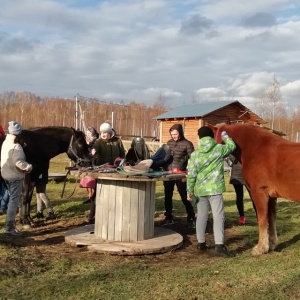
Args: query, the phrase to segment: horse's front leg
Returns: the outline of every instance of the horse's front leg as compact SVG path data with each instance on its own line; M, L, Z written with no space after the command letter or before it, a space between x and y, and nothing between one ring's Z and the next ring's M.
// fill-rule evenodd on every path
M271 198L269 199L268 208L268 212L269 232L269 250L272 251L276 248L278 241L277 233L276 228L276 223L277 203L277 198Z
M268 223L268 197L263 193L255 191L254 192L252 188L251 193L252 197L256 207L257 213L257 218L259 233L259 238L258 243L252 250L252 255L256 256L261 255L265 253L268 253L269 249Z
M26 180L26 176L25 179L23 183L22 197L21 206L21 222L23 226L26 226L35 227L35 223L31 217L30 214L30 205L33 193L34 188L35 186L35 182L31 182L30 180Z

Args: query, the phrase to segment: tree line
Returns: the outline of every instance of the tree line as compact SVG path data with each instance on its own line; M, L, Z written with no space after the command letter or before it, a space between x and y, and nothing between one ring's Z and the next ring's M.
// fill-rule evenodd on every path
M111 121L118 135L126 139L130 139L134 136L142 136L149 139L159 138L159 123L153 118L173 108L166 106L165 99L159 97L151 107L141 103L132 102L128 104L119 104L82 97L78 97L80 106L80 113L86 127L92 126L99 130L100 125L107 120ZM21 123L24 128L43 126L60 126L75 127L76 121L76 107L75 98L69 99L58 97L40 97L28 92L5 92L0 95L1 110L0 111L0 123L5 130L9 121L15 120ZM286 134L285 138L292 141L300 141L300 105L292 111L288 111L287 107L280 93L280 84L275 76L273 81L268 89L262 94L261 99L254 104L253 112L268 122L265 126Z
M107 120L113 123L114 128L119 136L142 136L152 138L157 137L159 132L158 123L153 118L168 110L162 100L157 100L151 108L141 103L132 102L126 105L112 103L101 101L97 99L88 99L83 97L79 97L80 113L86 127L95 127L98 131L101 124ZM1 110L0 111L0 122L5 130L9 121L14 120L20 122L24 128L43 126L60 126L75 127L75 114L76 106L75 99L69 99L57 97L46 97L42 98L28 92L5 92L0 95Z

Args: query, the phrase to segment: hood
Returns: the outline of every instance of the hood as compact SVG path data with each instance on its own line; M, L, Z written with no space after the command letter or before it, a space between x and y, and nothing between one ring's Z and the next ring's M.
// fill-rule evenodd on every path
M179 140L184 139L184 135L183 128L181 124L174 124L169 130L170 135L172 130L177 130L179 133L179 139L181 139Z
M197 150L201 152L202 153L207 153L211 151L217 144L213 138L209 137L204 137L200 139Z

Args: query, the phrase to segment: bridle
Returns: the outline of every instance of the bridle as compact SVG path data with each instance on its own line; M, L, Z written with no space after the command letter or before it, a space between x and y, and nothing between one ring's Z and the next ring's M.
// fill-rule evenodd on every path
M75 164L78 165L82 162L89 162L92 160L90 159L86 159L80 158L76 152L73 148L72 146L73 144L74 136L73 133L69 144L69 145L68 149L67 154L73 154L73 155L76 159Z

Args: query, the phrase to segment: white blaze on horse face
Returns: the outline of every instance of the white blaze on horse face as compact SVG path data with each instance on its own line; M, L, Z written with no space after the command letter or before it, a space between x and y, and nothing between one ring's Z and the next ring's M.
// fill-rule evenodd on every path
M86 132L86 141L89 145L90 142L92 142L93 138L92 134L88 129Z

